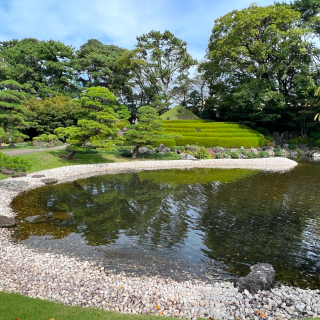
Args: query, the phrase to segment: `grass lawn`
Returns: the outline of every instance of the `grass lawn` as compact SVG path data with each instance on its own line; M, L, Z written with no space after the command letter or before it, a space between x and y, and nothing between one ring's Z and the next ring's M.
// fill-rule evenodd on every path
M43 170L66 166L72 165L87 164L104 163L108 163L123 162L132 161L132 158L122 157L117 155L100 152L96 153L84 154L76 153L73 159L69 160L65 160L58 157L67 154L67 152L63 150L48 150L46 151L30 154L19 156L28 160L32 165L31 169L26 172L30 173L35 172ZM5 175L0 173L0 181L11 176Z
M49 301L31 298L17 294L0 292L0 320L16 320L14 319L26 320L95 320L158 320L159 316L143 315L131 315L105 311L97 309L90 308L74 307ZM171 320L175 318L166 317L165 319Z

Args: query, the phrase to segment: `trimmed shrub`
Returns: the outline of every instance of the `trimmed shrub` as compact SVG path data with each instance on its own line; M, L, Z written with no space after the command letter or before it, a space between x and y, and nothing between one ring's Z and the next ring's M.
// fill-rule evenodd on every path
M301 149L297 148L296 151L300 156L302 153Z
M12 157L8 155L1 153L0 154L0 168L2 169L4 168L13 170L16 172L26 171L31 168L31 163L23 158L22 157L14 156Z
M239 153L235 151L232 151L228 154L232 157L230 158L237 159L239 158Z
M265 139L259 137L227 138L222 138L218 137L212 138L185 137L176 139L176 144L183 146L189 144L195 144L199 146L208 147L213 147L217 146L224 147L234 147L238 148L242 146L246 148L256 147L260 146L264 146L266 142Z
M270 136L266 136L265 138L271 142L273 142L274 141L272 137Z
M320 148L320 139L315 141L315 145Z
M170 148L170 149L173 153L175 149L178 151L184 151L185 150L185 146L174 146Z
M297 148L297 144L289 144L289 148L288 146L289 150L295 150Z
M155 145L157 147L161 144L162 144L166 147L170 148L176 145L176 141L173 139L161 139L157 141Z
M198 148L194 154L196 158L201 159L212 159L211 153L205 148L203 147L199 147L201 148Z
M166 153L158 153L140 154L138 152L137 157L138 158L154 159L161 160L181 160L181 155L174 152L168 152Z
M270 157L270 154L268 152L264 151L259 151L257 155L257 157L265 158L266 157Z
M257 134L255 133L248 133L244 132L234 133L210 133L204 132L206 133L198 132L191 132L193 133L188 132L186 133L184 133L183 136L188 137L186 136L204 137L257 137Z
M291 139L290 141L289 139L289 144L294 145L298 145L299 141L296 139Z
M306 141L307 145L312 146L315 144L315 140L314 139L309 137L310 138L306 138Z
M248 151L250 152L247 152L247 156L250 158L257 158L257 154L252 151Z

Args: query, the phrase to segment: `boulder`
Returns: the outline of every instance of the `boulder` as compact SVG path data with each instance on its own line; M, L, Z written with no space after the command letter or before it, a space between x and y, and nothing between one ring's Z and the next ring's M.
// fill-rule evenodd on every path
M253 149L251 151L256 154L258 154L259 151L255 148L251 148Z
M273 142L277 145L279 145L281 142L281 137L279 132L273 132L271 136L273 138Z
M42 182L46 185L50 185L54 184L58 182L58 180L53 178L49 178L45 179L42 179L41 182Z
M289 152L291 157L298 157L298 153L294 150L290 150Z
M225 151L221 148L217 147L212 149L214 150L213 151L216 153L222 153Z
M166 147L162 144L161 143L158 147L157 152L160 153L165 153L172 152L169 150L171 149Z
M246 277L242 277L237 280L235 284L239 291L239 292L243 292L245 290L252 294L256 294L260 290L270 291L274 287L275 283L275 271L272 265L267 263L259 263L251 267L251 271Z
M16 147L14 143L11 142L8 146L8 148L15 148Z
M14 219L12 218L10 218L6 216L0 215L0 228L8 228L15 227L16 223Z
M271 149L267 149L266 152L268 152L271 157L274 157L275 155L273 148Z
M284 146L282 147L287 149L289 146L289 144L288 143L284 143L283 145Z
M290 153L287 149L283 148L281 150L280 148L281 156L284 157L289 157L290 155Z
M141 154L148 154L153 152L154 151L145 147L141 147L140 149L139 147L138 153Z
M181 156L182 160L196 160L197 158L192 155L183 153L181 153Z
M2 169L2 174L7 175L12 175L16 172L15 171L10 169L4 169L6 168Z
M24 177L28 175L25 173L15 173L17 174L13 174L12 177L13 178Z
M33 175L32 178L41 178L45 177L45 175Z
M319 159L320 157L320 153L318 152L313 152L310 154L312 158Z

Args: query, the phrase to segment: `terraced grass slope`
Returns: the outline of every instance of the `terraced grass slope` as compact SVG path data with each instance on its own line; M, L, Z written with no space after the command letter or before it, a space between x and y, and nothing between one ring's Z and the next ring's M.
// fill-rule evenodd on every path
M263 135L258 132L238 123L226 122L215 122L203 120L168 120L163 123L164 133L181 135L181 137L172 139L162 140L161 142L170 146L174 145L178 146L193 145L197 145L207 147L214 147L218 146L223 147L240 147L242 146L246 148L256 147L265 145L266 141Z
M190 111L185 108L186 107L180 106L178 105L168 111L162 115L160 116L162 120L171 120L200 120L200 118L195 115Z

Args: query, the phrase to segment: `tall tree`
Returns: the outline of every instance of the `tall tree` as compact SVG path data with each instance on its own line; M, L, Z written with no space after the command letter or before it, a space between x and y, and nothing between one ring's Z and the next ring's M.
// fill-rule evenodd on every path
M320 77L320 70L318 66L320 51L310 39L312 35L312 30L301 25L301 14L287 6L276 6L260 7L252 5L246 9L239 11L235 10L216 20L208 46L208 60L202 66L210 86L212 105L217 105L219 113L225 118L241 122L256 128L267 127L271 130L282 130L299 126L304 136L307 132L307 123L298 123L292 119L291 112L299 113L313 105L316 85Z
M24 112L21 106L21 101L26 99L26 94L21 91L21 85L13 80L8 80L0 82L0 139L5 135L9 135L9 138L23 137L27 137L18 130L20 130L28 125L24 118Z
M118 68L123 69L127 69L130 73L132 89L132 94L137 102L140 100L142 105L145 104L154 106L160 114L164 113L168 108L170 104L171 92L172 86L176 78L184 74L188 74L188 70L198 62L187 52L187 43L176 37L169 31L162 33L158 31L152 31L137 38L137 42L136 49L129 52L125 52L121 58L117 62Z
M93 87L88 89L82 94L81 99L72 100L74 104L79 105L83 108L88 111L87 116L79 120L76 126L55 129L55 133L61 138L66 137L68 140L70 152L64 159L70 160L77 151L83 151L93 149L108 151L114 149L114 144L123 140L121 136L117 133L121 131L121 123L119 115L116 112L113 104L117 99L107 88L97 87Z
M0 42L0 53L7 65L6 79L11 79L16 81L23 85L22 89L31 94L41 98L50 97L61 94L72 95L78 95L78 91L74 81L74 72L71 66L71 61L74 57L74 48L66 45L58 41L51 40L47 41L41 41L31 38Z

